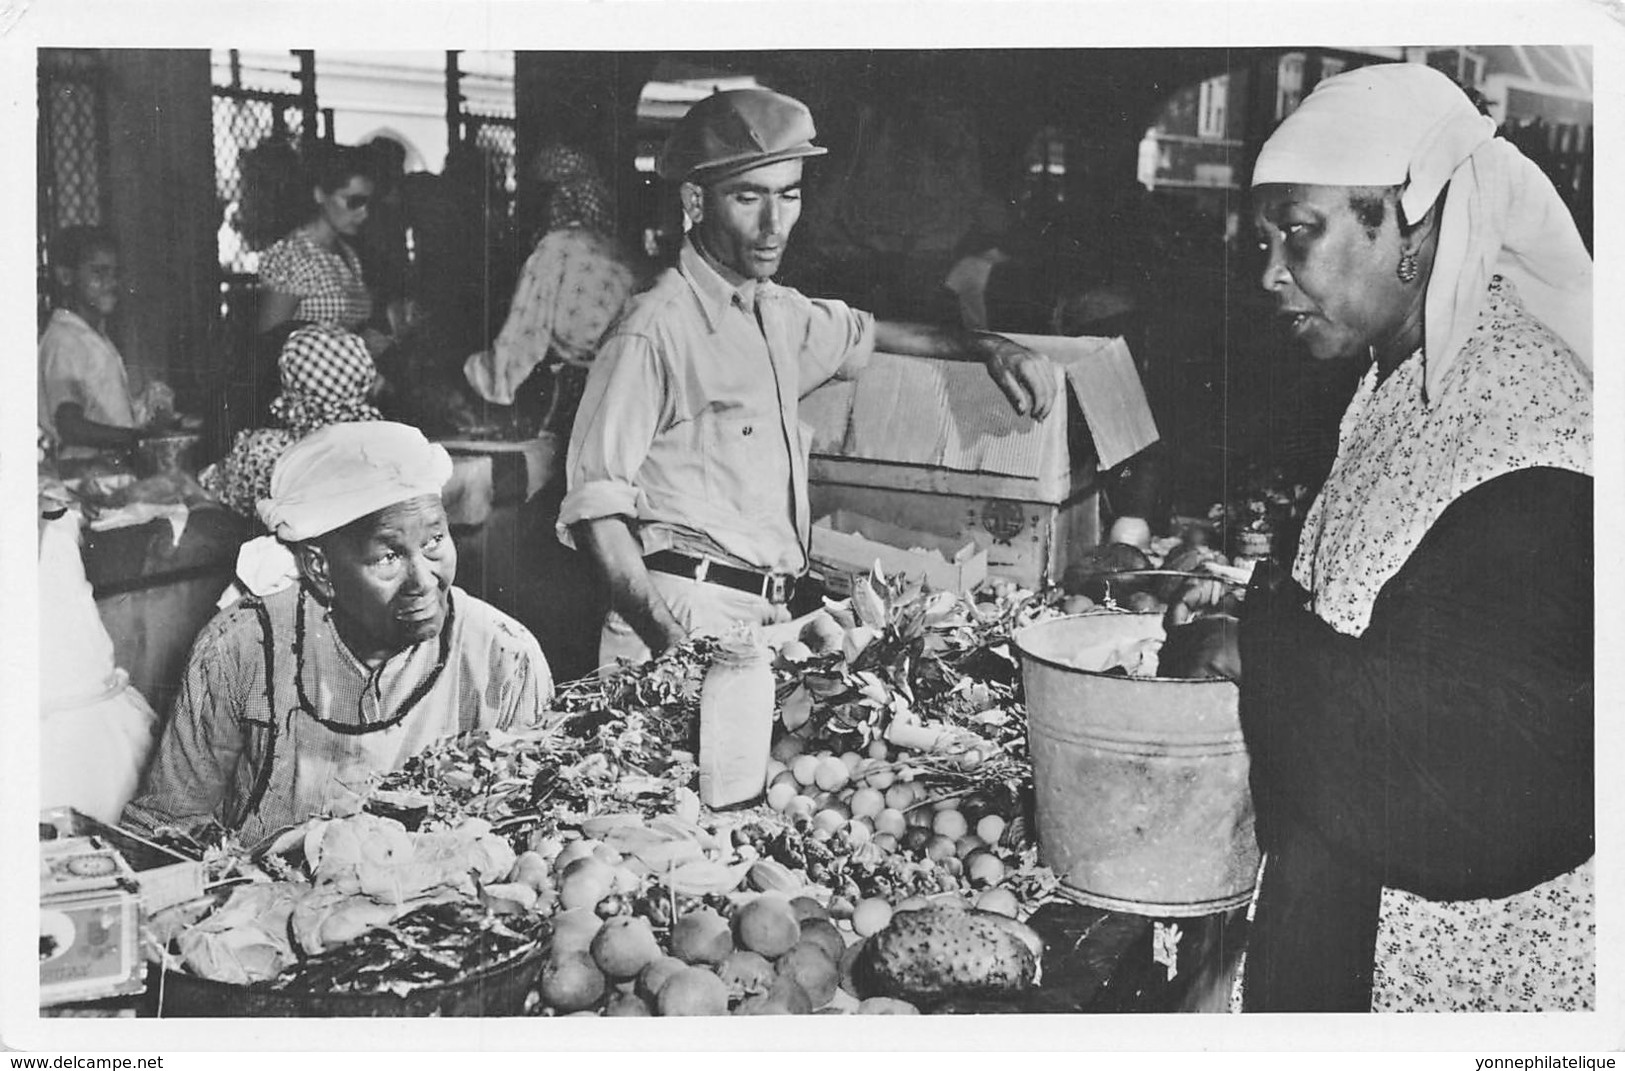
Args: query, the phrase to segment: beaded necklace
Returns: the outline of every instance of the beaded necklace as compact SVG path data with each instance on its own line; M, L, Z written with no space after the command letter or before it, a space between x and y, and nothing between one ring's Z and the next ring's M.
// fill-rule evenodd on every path
M304 669L306 593L302 585L298 595L295 617L295 634L292 648L297 709L332 731L345 735L359 735L389 728L399 723L417 706L435 685L449 661L455 614L455 602L448 597L447 615L440 634L438 661L430 672L413 690L394 715L381 721L369 723L364 720L360 700L357 708L356 721L348 723L321 718L305 690L303 681Z

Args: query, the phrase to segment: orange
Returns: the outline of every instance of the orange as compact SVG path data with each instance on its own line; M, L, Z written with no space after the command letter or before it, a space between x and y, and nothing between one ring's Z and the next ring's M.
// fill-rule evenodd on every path
M857 904L851 921L854 932L861 937L866 937L885 928L892 918L893 910L889 902L879 896L863 900Z
M800 754L794 760L790 767L792 773L796 781L803 787L814 786L816 779L816 775L821 763L820 756L808 754Z
M839 979L838 967L818 945L809 943L802 943L797 945L777 961L775 968L777 973L794 981L806 992L814 1009L822 1007L833 998Z
M871 997L860 1001L856 1011L859 1015L917 1015L921 1013L915 1005L900 999L888 997Z
M660 1016L715 1016L728 1014L728 991L722 980L710 970L700 967L687 967L672 975L659 991L656 1006Z
M964 815L958 809L940 809L935 812L932 823L932 828L934 832L956 841L968 833L968 824Z
M978 851L970 854L966 860L967 875L974 885L995 885L1004 878L1006 872L1004 864L998 857L987 851Z
M850 779L850 770L839 757L827 756L818 760L814 773L815 782L820 789L830 792L838 791L846 785Z
M792 801L798 794L798 786L792 783L785 783L781 782L772 785L767 791L766 802L775 811L784 812Z
M906 818L902 811L891 807L886 807L874 816L874 827L876 832L889 834L895 837L902 837L907 828Z
M662 955L649 963L640 973L637 979L635 990L645 1001L651 1004L655 1001L660 989L670 977L687 966L682 960L670 955Z
M1006 820L998 814L987 814L978 821L975 832L984 842L990 845L997 845L1007 826Z
M615 879L615 868L598 858L591 856L577 859L564 868L559 883L559 903L564 909L593 908L611 892Z
M862 787L854 791L849 802L850 811L854 817L876 818L885 808L885 801L884 794L876 788L870 787Z
M606 1002L604 1013L605 1017L648 1017L654 1014L647 1002L635 993L615 991Z
M551 949L554 956L566 951L587 953L593 940L603 921L591 907L560 911L552 917L551 922L553 932Z
M796 944L813 944L817 946L834 961L838 961L844 951L846 943L841 931L830 920L816 919L807 919L801 923L799 939Z
M758 953L747 950L735 950L717 966L717 974L727 988L731 999L737 1000L749 996L766 993L772 986L775 976L771 961Z
M768 992L748 997L735 1009L734 1015L779 1015L790 1014L799 1015L812 1014L811 1000L805 990L791 978L777 975Z
M795 911L788 899L778 894L765 893L740 907L734 914L734 927L738 945L771 959L782 955L795 945L801 934Z
M735 948L728 922L715 912L704 908L682 916L673 924L670 944L672 954L687 964L718 964Z
M1018 902L1016 896L1009 889L996 887L987 889L978 896L975 906L980 910L996 913L1012 918L1017 918Z
M792 898L790 903L799 924L811 918L829 919L830 911L812 897L803 895Z
M608 978L618 981L634 978L652 961L662 954L648 920L640 917L622 915L607 919L591 942L591 953L595 962Z
M541 998L546 1005L561 1013L581 1011L592 1007L604 996L607 986L606 979L588 954L580 952L566 952L552 955L542 971L539 986Z

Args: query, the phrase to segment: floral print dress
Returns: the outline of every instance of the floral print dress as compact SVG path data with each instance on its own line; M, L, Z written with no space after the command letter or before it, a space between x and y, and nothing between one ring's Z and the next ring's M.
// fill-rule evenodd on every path
M1495 278L1476 328L1430 402L1424 396L1425 359L1413 356L1379 384L1375 368L1366 375L1341 424L1338 458L1306 521L1293 576L1312 596L1311 610L1340 633L1357 637L1365 631L1376 595L1407 559L1435 520L1458 496L1498 476L1536 466L1592 474L1592 388L1566 346L1524 310L1511 283ZM1573 871L1506 899L1438 902L1395 889L1383 890L1372 1010L1498 1011L1579 1010L1593 1007L1595 930L1592 861Z

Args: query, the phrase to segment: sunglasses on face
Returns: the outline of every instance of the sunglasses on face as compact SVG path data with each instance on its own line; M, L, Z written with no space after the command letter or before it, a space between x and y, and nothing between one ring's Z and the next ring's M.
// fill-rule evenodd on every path
M371 195L367 194L350 194L342 197L341 199L346 208L351 211L357 211L367 207L371 199Z

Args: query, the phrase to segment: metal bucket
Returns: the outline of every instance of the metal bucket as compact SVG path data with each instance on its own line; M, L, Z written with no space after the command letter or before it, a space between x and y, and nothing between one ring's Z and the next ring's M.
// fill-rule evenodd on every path
M1028 627L1014 636L1022 665L1034 775L1039 845L1043 861L1061 877L1064 891L1081 902L1109 909L1153 916L1194 917L1239 907L1250 900L1258 865L1246 752L1239 724L1237 686L1224 679L1191 680L1106 674L1121 647L1163 635L1161 614L1107 612L1055 619Z

